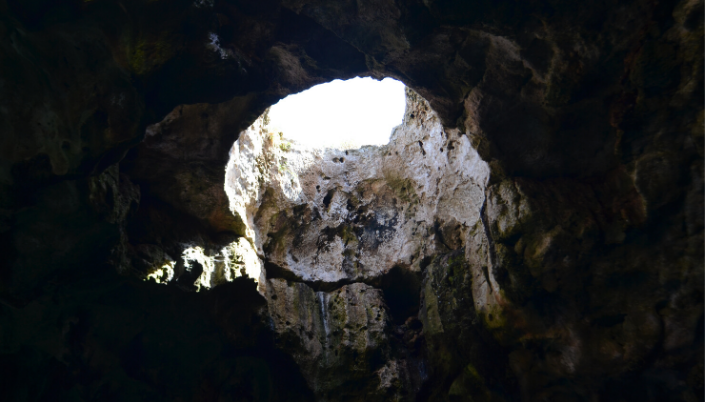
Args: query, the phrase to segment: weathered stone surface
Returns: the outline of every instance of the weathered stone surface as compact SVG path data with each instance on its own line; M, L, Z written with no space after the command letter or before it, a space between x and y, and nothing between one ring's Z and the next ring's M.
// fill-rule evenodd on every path
M280 367L273 342L238 350L252 336L276 336L250 308L226 290L258 297L252 285L245 291L230 283L196 294L185 291L219 276L177 262L186 247L201 247L207 257L221 259L223 248L247 236L263 258L268 237L250 237L263 220L241 221L230 215L223 174L232 142L266 107L286 95L332 79L364 75L397 77L429 101L449 137L466 139L491 169L477 217L464 222L438 213L474 204L456 202L466 195L440 200L416 188L403 193L434 206L400 214L394 233L407 236L412 225L403 217L432 217L405 251L397 245L382 253L385 264L367 261L367 269L335 271L346 260L331 252L306 285L330 293L349 281L324 289L329 280L360 281L382 290L389 317L389 358L356 399L374 398L382 388L411 390L401 398L425 400L703 400L703 5L702 0L601 2L417 1L146 1L0 0L0 155L0 305L0 364L9 375L8 399L287 400L315 398L302 387L316 376L297 377L297 364ZM307 275L281 226L265 233L281 233L282 245L269 241L285 279L301 281ZM392 277L419 291L424 337L408 303L397 303ZM132 281L114 270L141 277L162 267L172 261L176 282L166 286ZM278 200L284 222L296 216L293 204L321 206L328 192L294 202ZM343 179L329 201L347 226L348 211L333 202L354 195ZM370 185L366 206L402 196ZM321 153L321 167L343 174L348 161L336 164ZM422 148L409 142L407 151L416 161ZM320 227L307 224L303 233L312 238ZM455 170L447 169L442 178L454 184ZM231 352L214 353L208 347L216 344ZM411 381L397 376L406 369Z
M505 179L485 187L490 168L476 156L466 137L447 135L424 102L411 92L406 117L387 146L345 151L303 149L268 131L262 119L244 133L233 149L226 181L234 212L247 222L249 236L268 265L268 276L301 282L293 286L326 290L341 284L361 281L378 287L393 267L423 276L420 313L430 371L424 394L429 398L460 397L500 400L541 393L568 395L590 394L596 366L616 377L628 375L660 342L665 324L653 304L663 290L661 281L637 283L666 269L658 264L634 265L632 250L644 247L641 240L626 237L632 227L644 225L649 211L633 176L619 168L598 181L566 179ZM315 348L289 345L311 336L276 327L278 333L290 341L281 347L293 355L319 395L326 395L319 376L305 357ZM686 294L698 294L702 270L686 269L684 278L671 284ZM312 299L290 303L306 311L306 317L289 317L287 322L295 326L314 317L325 322L325 314L313 305ZM695 334L703 304L697 303L680 311L690 317L688 333ZM541 385L571 377L572 387L546 389ZM612 267L618 263L623 269L610 268L610 279L602 278L600 266ZM605 285L614 280L634 284L632 289ZM663 393L662 384L647 392ZM596 315L584 317L583 308ZM698 261L684 253L685 261ZM514 373L507 379L502 379L506 371ZM617 254L610 250L622 245Z
M447 135L429 104L409 90L405 120L394 132L389 145L348 150L308 149L289 142L286 137L268 130L265 116L241 134L232 151L226 175L226 191L230 197L232 212L247 224L246 234L264 260L267 273L266 293L280 348L294 357L315 393L323 400L341 400L363 394L376 400L407 399L416 393L423 375L411 375L418 365L414 358L420 333L403 322L417 320L419 285L425 261L437 254L462 247L467 232L479 222L489 168L471 147L468 138L454 131Z
M399 367L390 360L390 342L388 338L388 316L382 291L361 283L349 284L331 292L315 291L304 283L288 282L283 279L269 279L267 286L267 297L270 316L278 335L277 340L279 347L293 357L300 367L310 386L321 400L355 399L362 395L366 395L373 400L392 400L400 398L404 377L403 367Z
M269 132L261 119L241 135L234 147L226 178L226 190L231 198L231 208L247 225L247 235L267 262L283 269L282 275L290 275L306 282L322 284L347 283L354 281L374 282L396 265L420 274L422 260L443 250L459 246L466 231L478 221L489 169L472 148L467 137L456 131L445 132L438 117L417 94L409 92L405 121L396 128L388 145L380 147L367 146L358 150L308 149L290 143L278 134Z

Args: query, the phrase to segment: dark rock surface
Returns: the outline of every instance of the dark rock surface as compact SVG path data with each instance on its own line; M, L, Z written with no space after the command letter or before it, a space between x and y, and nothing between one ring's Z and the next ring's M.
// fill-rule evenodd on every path
M397 323L384 352L393 359L415 349L424 370L407 392L386 395L410 400L703 401L703 4L700 0L615 2L407 0L399 1L51 0L0 0L0 249L4 258L0 268L0 394L3 400L312 400L316 388L303 377L298 366L276 346L275 326L263 312L268 305L246 278L198 294L190 291L199 269L175 265L176 284L164 286L140 280L156 266L178 258L186 242L214 250L243 235L243 223L229 213L223 172L232 142L264 109L286 95L332 79L364 75L397 77L429 101L447 129L466 135L491 169L481 223L471 228L463 246L446 230L450 250L425 260L418 321ZM384 398L353 381L345 391L325 396L328 401ZM346 372L333 361L327 382ZM380 383L395 384L383 369Z

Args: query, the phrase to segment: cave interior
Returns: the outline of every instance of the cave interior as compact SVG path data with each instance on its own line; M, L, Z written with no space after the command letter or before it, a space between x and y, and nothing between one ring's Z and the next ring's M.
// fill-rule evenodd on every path
M586 0L579 3L562 0L0 0L0 376L0 400L18 401L703 401L704 166L703 0ZM304 151L268 133L265 110L286 96L329 81L356 77L393 78L406 84L406 115L387 146Z

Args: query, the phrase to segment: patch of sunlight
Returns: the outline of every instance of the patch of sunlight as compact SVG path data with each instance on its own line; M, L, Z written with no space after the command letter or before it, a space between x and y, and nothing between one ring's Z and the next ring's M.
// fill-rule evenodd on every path
M151 279L160 284L165 284L172 280L174 276L174 268L177 262L171 261L164 264L164 265L148 275L145 280L149 280Z
M364 145L383 145L388 143L393 128L401 124L405 110L405 101L404 84L399 81L389 78L378 81L368 77L362 78L357 77L346 81L336 80L287 97L271 107L266 117L269 130L273 132L282 132L284 138L309 147L320 148L356 149Z
M182 255L185 267L188 271L192 271L197 263L204 269L194 283L198 292L203 288L209 289L220 284L233 281L237 277L244 276L253 279L258 285L258 290L260 290L262 270L262 263L250 243L244 238L239 238L238 240L224 247L213 255L208 255L201 246L192 246L185 249Z

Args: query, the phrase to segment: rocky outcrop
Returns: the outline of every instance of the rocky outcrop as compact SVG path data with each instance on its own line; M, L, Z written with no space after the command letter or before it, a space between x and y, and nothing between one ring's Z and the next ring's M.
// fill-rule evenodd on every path
M422 270L434 256L464 247L466 234L479 223L489 168L479 157L466 136L454 131L448 135L427 102L412 90L407 90L407 108L403 124L394 129L389 145L346 150L306 148L287 141L285 134L268 131L266 114L241 135L232 150L226 176L226 191L230 197L233 214L246 224L246 236L261 256L266 272L266 295L281 347L298 362L311 387L322 400L345 398L353 383L369 391L355 390L382 400L407 398L417 392L421 375L411 378L410 371L418 372L419 356L412 357L406 345L391 347L394 332L415 332L405 322L419 322L417 316Z
M389 318L382 291L360 282L344 286L332 291L315 291L304 283L290 282L283 279L273 278L267 281L267 296L269 311L277 336L277 346L292 356L302 370L309 386L316 394L319 400L337 400L349 398L354 399L363 394L374 400L399 400L404 389L404 367L400 367L395 361L390 359L391 347L388 335Z
M0 0L0 126L0 251L0 365L8 374L7 399L176 399L309 400L317 398L452 400L703 400L703 2L698 0L602 2L416 1L95 1ZM327 177L358 171L329 187L322 177L299 175L283 198L254 197L252 222L247 209L232 215L223 172L233 142L266 108L280 98L322 82L358 75L397 77L429 102L446 136L417 143L403 141L410 171L397 177L395 154L374 156L390 169L360 165L362 154L322 153L310 156ZM337 310L341 358L319 369L303 356L316 342L298 339L302 331L269 324L270 312L286 308L264 300L242 273L243 262L261 259L272 277L258 280L261 292L300 290L302 295L341 295ZM458 178L471 170L448 159L451 140L489 168L481 187L464 187ZM362 300L382 307L386 329L368 338L350 331L368 320L352 303ZM335 376L344 361L358 364L354 382L346 383ZM434 166L450 188L440 187L420 174ZM266 187L285 189L289 175L275 171ZM350 356L369 347L380 351L381 359ZM348 289L364 286L381 299L365 299ZM309 273L302 262L316 257L325 262ZM471 208L465 221L441 212ZM398 212L392 201L417 204ZM296 150L281 154L294 166ZM168 282L167 286L141 280L147 276ZM293 343L274 346L283 335ZM288 361L281 349L300 357Z
M470 145L468 137L456 131L445 133L438 117L417 94L410 91L404 123L394 130L389 145L380 147L368 146L358 150L307 149L291 143L278 134L269 132L262 119L242 134L234 147L226 176L226 190L230 196L233 213L247 224L247 236L267 262L278 267L281 273L311 283L325 284L374 281L397 265L420 274L423 259L445 249L461 247L465 231L478 221L489 169Z
M659 264L633 264L628 253L609 251L625 241L630 227L644 224L646 208L635 183L623 170L612 173L600 182L558 179L543 181L528 179L501 180L488 184L489 166L479 158L465 135L444 130L437 117L417 94L409 92L405 122L394 131L389 145L358 150L309 150L290 143L277 133L269 133L263 118L242 134L233 151L225 182L233 211L247 226L247 233L267 268L267 296L284 350L295 357L313 390L324 400L346 388L328 379L331 357L324 354L329 331L320 328L328 319L325 307L332 291L345 309L359 308L360 300L339 295L349 284L361 283L384 290L393 274L410 279L400 294L385 293L390 318L381 340L362 346L385 357L375 366L367 368L368 381L382 381L370 375L386 361L395 363L384 371L393 374L407 395L417 391L407 373L418 369L384 350L396 325L419 318L430 368L424 391L433 399L446 395L502 400L539 392L562 396L590 394L591 370L604 370L617 377L626 375L653 351L663 335L693 342L702 312L701 303L678 309L689 317L689 329L679 334L664 334L666 302L659 307L652 305L663 291L663 281L639 284L637 277L659 275ZM686 269L677 285L680 293L696 295L702 274L700 269ZM537 383L550 383L572 377L572 387L532 388ZM655 383L646 391L661 395L669 385ZM612 290L614 281L634 284L635 294L620 286ZM624 268L600 274L600 266L612 267L615 263ZM380 334L364 321L351 327L365 328ZM514 372L511 379L498 380L508 371ZM331 364L353 365L342 358ZM320 356L327 364L311 364ZM297 315L289 312L291 304L297 306ZM640 248L642 240L626 249ZM593 312L587 318L581 309ZM618 198L606 201L605 194Z

